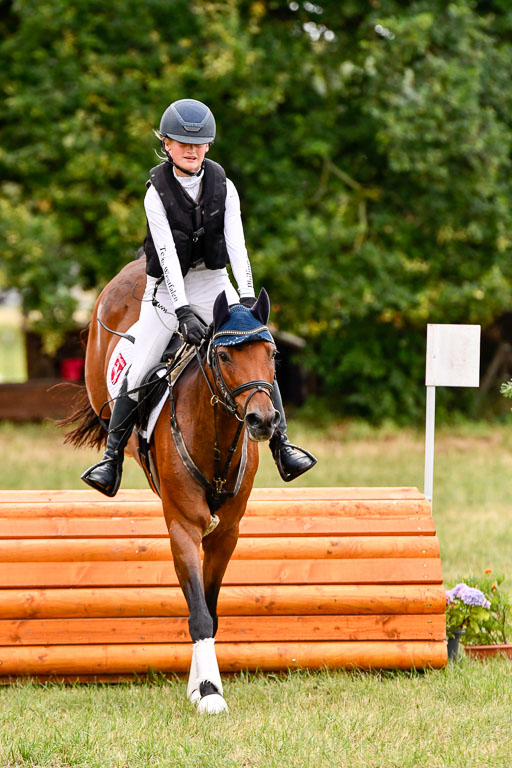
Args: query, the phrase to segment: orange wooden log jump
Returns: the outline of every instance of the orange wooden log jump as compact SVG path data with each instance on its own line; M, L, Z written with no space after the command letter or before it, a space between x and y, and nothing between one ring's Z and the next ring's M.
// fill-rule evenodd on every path
M221 670L338 666L377 668L441 667L446 663L445 602L438 542L428 502L416 488L292 488L254 489L240 527L240 539L226 573L219 601L220 620L216 646ZM16 492L0 491L0 680L19 675L56 676L65 679L115 679L156 669L165 672L187 672L191 653L186 604L173 569L167 529L159 501L151 491L122 491L110 501L92 490Z

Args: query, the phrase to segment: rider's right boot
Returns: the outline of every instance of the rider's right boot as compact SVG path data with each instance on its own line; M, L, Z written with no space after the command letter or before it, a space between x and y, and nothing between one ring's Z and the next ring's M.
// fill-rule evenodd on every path
M126 394L126 387L124 382L119 395L116 399L109 425L106 449L102 460L88 468L81 476L82 481L109 497L115 496L121 483L124 449L132 432L136 420L137 410L137 403Z

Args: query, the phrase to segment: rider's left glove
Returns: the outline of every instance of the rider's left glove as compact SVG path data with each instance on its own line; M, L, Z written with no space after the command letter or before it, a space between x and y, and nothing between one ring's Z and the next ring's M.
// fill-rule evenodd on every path
M185 305L176 309L176 315L178 319L179 326L179 330L182 335L185 342L190 344L199 345L204 337L207 327L193 312L190 305Z

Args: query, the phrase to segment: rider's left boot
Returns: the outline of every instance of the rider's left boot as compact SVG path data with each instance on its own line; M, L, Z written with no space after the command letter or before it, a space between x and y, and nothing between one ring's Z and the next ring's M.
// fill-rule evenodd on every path
M89 485L109 497L115 496L121 483L124 450L131 434L136 420L137 412L137 402L126 394L126 382L124 382L119 395L116 399L109 425L106 449L102 460L90 467L81 475L81 479Z
M285 482L290 482L310 469L317 463L317 459L307 450L290 443L287 434L286 418L278 384L276 379L274 379L274 388L272 398L273 405L280 414L280 421L269 441L270 447L280 475Z

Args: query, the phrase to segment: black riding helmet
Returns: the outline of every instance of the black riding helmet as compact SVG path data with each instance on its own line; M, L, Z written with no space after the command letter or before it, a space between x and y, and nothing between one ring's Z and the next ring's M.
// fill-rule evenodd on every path
M215 120L211 111L204 103L193 99L182 99L172 103L163 113L160 124L160 132L162 136L187 144L205 144L214 142L216 131Z

